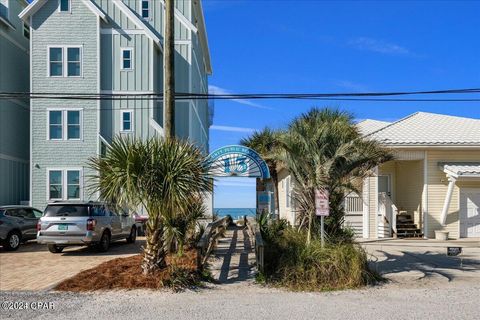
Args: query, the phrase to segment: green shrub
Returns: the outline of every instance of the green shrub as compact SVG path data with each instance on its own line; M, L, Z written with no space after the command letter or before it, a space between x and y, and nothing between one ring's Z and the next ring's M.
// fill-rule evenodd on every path
M322 249L320 239L313 238L310 244L306 246L306 232L296 230L289 227L268 240L265 249L265 262L264 277L267 283L295 290L317 291L356 288L372 283L379 279L377 275L369 270L366 253L360 246L350 242L331 244L327 244Z

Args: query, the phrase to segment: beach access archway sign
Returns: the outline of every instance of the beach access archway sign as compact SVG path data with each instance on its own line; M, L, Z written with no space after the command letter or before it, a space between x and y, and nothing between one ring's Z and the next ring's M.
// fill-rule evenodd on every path
M214 177L248 177L264 179L270 179L270 174L269 169L266 163L257 152L250 148L239 145L230 145L218 149L212 152L209 156L210 175Z

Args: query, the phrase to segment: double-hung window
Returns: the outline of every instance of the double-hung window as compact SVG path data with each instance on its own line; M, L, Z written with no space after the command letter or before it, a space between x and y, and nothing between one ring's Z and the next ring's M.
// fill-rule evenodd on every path
M141 0L141 14L142 18L147 19L151 18L150 17L150 0Z
M59 11L62 12L70 12L71 0L59 0Z
M60 110L54 109L56 110L48 110L48 140L82 140L82 117L83 113L81 109L76 109L68 110L66 109Z
M80 47L70 47L68 48L67 49L67 75L68 77L75 76L80 76L81 72Z
M67 168L69 169L48 169L48 200L81 200L82 180L82 169L77 168L73 169Z
M30 39L30 27L25 23L23 23L23 34L25 38Z
M53 46L49 47L49 51L48 55L49 59L49 73L48 73L50 77L80 77L82 72L82 52L81 47L77 46Z
M133 131L133 111L129 110L122 110L121 113L121 131L125 132L129 132Z
M122 48L121 51L121 69L124 70L133 70L133 49L131 48Z

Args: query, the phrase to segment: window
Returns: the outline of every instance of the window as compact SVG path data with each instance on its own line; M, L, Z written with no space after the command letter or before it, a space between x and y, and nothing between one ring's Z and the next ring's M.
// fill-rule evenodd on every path
M65 110L48 110L48 125L49 129L48 138L50 140L82 140L82 110Z
M49 47L49 77L80 77L82 70L82 52L81 47L76 46L72 46L64 47L58 46L60 47Z
M141 14L142 18L147 19L151 18L150 17L150 1L148 0L142 0L141 3Z
M49 111L49 139L52 140L61 140L63 139L62 130L62 111Z
M78 171L67 171L67 199L79 199L80 197L80 172Z
M80 76L80 69L81 65L80 58L80 48L76 47L74 48L68 48L67 51L67 63L68 69L67 76Z
M48 169L48 200L81 200L81 187L82 189L81 179L82 173L80 169Z
M7 19L9 18L9 16L8 11L9 13L8 6L8 0L0 0L0 16L1 16Z
M62 12L70 12L70 0L59 0L59 11Z
M67 111L67 140L69 140L76 139L76 140L80 139L80 111L76 110L77 111Z
M133 112L130 110L122 110L121 113L121 131L127 131L125 132L133 131Z
M53 77L59 76L63 76L63 49L61 48L50 48L49 54L50 68L50 76Z
M121 69L124 70L133 70L133 49L129 48L125 49L126 48L122 48L121 51Z
M25 38L30 39L30 30L29 26L25 23L23 23L23 34Z
M62 193L63 195L62 188L62 171L56 170L54 171L50 171L49 174L49 199L53 200L58 199L62 199Z

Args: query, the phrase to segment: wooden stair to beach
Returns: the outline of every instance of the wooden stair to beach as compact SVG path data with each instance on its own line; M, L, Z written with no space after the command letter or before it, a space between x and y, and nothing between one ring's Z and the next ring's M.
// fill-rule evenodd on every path
M420 228L418 228L417 224L415 224L411 215L409 214L402 214L404 213L397 215L396 227L397 229L397 237L400 238L419 238L423 237L423 233Z

